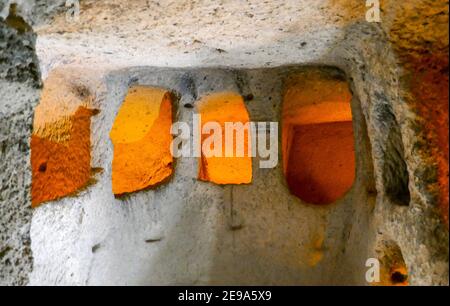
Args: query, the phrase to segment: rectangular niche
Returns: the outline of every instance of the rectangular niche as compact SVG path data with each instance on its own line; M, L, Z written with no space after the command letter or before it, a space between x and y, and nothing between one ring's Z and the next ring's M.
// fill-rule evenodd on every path
M172 121L172 96L168 90L144 86L132 86L129 91L116 117L110 133L110 137L114 146L114 154L112 166L112 185L113 193L118 196L154 187L162 183L172 175L173 169L173 158L170 151L172 136L170 132Z
M244 101L241 95L231 92L223 92L221 93L213 93L203 97L198 103L198 111L201 116L202 137L201 141L203 150L201 158L199 160L199 173L198 178L203 181L207 181L219 184L249 184L252 180L252 160L248 153L251 145L249 142L249 135L250 129L248 124L250 120ZM241 125L245 128L241 129L237 128L232 130L226 138L227 130L227 123ZM226 152L226 140L230 140L234 141L231 145L233 152ZM241 155L238 151L238 141L241 148ZM204 155L207 151L211 152L211 156Z
M56 200L69 195L73 195L91 182L93 171L91 167L91 117L99 112L91 107L92 95L88 87L82 84L78 84L72 76L64 71L54 70L45 81L40 102L35 111L33 130L31 143L32 188L31 186L32 207L36 207L46 202Z

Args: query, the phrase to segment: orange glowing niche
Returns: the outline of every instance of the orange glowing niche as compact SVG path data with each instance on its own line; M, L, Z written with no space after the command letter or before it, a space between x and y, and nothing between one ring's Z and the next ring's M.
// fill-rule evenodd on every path
M65 74L54 70L45 81L40 103L35 110L33 133L31 139L31 151L32 185L31 189L32 207L36 207L45 202L55 200L73 194L82 188L88 185L92 178L91 159L91 143L90 139L91 125L91 117L98 112L89 108L91 100L90 92L86 87L73 85Z
M344 196L352 186L355 178L355 166L354 139L352 123L352 116L350 104L352 97L347 83L340 78L333 77L314 71L293 76L288 80L284 97L282 120L282 132L283 169L290 191L302 200L311 204L323 205L332 203Z
M172 136L170 132L172 121L172 101L171 94L163 89L141 86L133 86L129 91L121 107L110 132L110 137L114 146L114 154L112 166L112 185L113 193L118 196L156 186L170 177L173 171L173 158L170 151Z
M215 93L204 97L197 103L198 111L201 116L201 125L202 131L205 124L209 122L216 122L220 125L222 133L222 148L218 149L222 151L222 156L218 157L214 156L210 157L206 157L203 151L199 162L199 172L198 179L211 182L218 184L249 184L252 180L252 160L250 154L248 154L251 144L249 140L249 129L245 129L241 131L237 130L233 131L233 141L234 153L232 157L227 157L225 150L226 149L225 140L226 128L225 123L241 123L244 125L249 122L249 116L243 98L238 94L231 92L224 92L220 93ZM240 139L243 139L243 147L245 154L240 157L236 157L236 142ZM211 135L202 133L201 140L202 147L207 145L204 144ZM237 135L241 133L242 138Z

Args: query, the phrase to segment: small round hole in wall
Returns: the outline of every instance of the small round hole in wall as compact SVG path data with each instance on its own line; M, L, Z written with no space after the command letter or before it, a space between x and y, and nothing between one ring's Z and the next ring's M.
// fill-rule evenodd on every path
M393 284L402 284L408 281L408 275L401 271L397 270L398 271L393 271L391 274L391 280Z
M378 286L409 286L409 276L408 269L405 262L402 252L399 245L393 240L380 236L378 239L377 247L376 250L380 264L380 278L379 282L371 284Z
M401 206L409 206L409 204L411 197L409 189L409 175L404 153L404 146L402 138L400 126L393 112L392 107L380 100L376 112L380 122L379 125L384 126L387 136L383 151L384 155L383 176L382 174L384 190L388 198L395 204Z
M38 171L44 173L42 172L46 172L47 168L47 162L43 162L45 163L41 163L39 166Z

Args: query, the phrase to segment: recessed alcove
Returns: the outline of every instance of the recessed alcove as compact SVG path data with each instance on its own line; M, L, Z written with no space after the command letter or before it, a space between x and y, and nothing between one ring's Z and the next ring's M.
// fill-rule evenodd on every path
M400 127L391 107L386 104L381 104L377 109L378 115L383 124L386 128L387 132L386 139L386 143L384 152L383 181L384 191L389 199L395 204L401 206L409 206L411 198L409 187L409 174L406 162L405 161L405 149L401 133Z
M74 194L90 183L93 172L91 168L91 117L99 112L90 106L92 98L89 88L82 84L74 84L68 76L61 71L54 71L45 81L39 105L36 107L34 119L33 134L30 141L31 147L32 184L31 189L32 207L36 207L45 202L56 200Z
M172 105L173 97L168 90L146 86L133 86L129 90L114 121L110 134L114 149L114 155L112 165L112 192L117 196L157 186L169 178L173 171L173 158L170 152L172 137L170 131L172 123Z
M258 1L74 1L6 1L0 1L0 171L0 285L367 285L368 260L381 263L381 285L448 285L448 0L382 1L381 23L367 21L377 15L378 5L367 7L365 1L338 0ZM242 145L258 149L255 159L203 155L170 157L170 124L176 121L191 126L193 115L202 113L221 128L227 113L239 122L280 123L276 153L268 159L273 168L260 167L267 155L259 153L259 141ZM210 129L195 144L213 146ZM49 201L51 205L30 209ZM133 90L143 91L141 99ZM384 242L377 245L378 234Z
M377 247L376 250L380 266L379 282L376 282L372 285L379 286L409 286L409 272L403 256L402 251L400 247L394 240L381 237L378 237Z
M252 180L252 161L249 151L252 145L249 139L250 128L248 124L250 120L243 98L239 94L231 92L223 92L205 95L197 104L199 114L201 117L201 124L202 134L201 138L202 152L199 161L199 171L198 178L203 181L209 181L214 183L223 185L228 184L249 184Z
M352 186L355 178L355 156L354 139L351 104L352 95L346 81L339 75L328 74L319 70L312 69L303 73L291 76L287 79L283 99L282 126L283 169L290 192L309 204L323 205L332 203L344 196Z

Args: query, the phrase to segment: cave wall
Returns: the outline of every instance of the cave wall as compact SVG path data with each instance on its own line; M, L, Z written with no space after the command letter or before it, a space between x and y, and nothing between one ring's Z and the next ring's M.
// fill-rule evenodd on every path
M351 284L364 284L365 261L370 251L371 232L360 232L357 244L352 245L348 255L354 260L346 263L354 266L343 269L339 265L338 255L350 246L345 238L350 226L355 223L365 229L370 228L369 219L361 216L367 214L375 203L366 190L371 176L364 170L370 166L368 141L358 99L353 100L355 133L357 137L357 178L351 191L343 198L327 207L318 207L305 203L290 194L283 173L281 161L275 169L259 169L259 158L253 159L253 179L250 185L220 185L199 181L197 177L198 162L196 158L180 158L176 160L173 178L157 188L115 198L111 190L111 167L113 147L108 135L121 104L131 84L169 88L181 99L174 101L175 121L191 122L194 109L182 106L188 104L194 105L205 95L216 92L231 91L245 96L251 93L254 98L245 102L252 121L280 121L284 81L288 75L310 69L322 69L333 75L344 77L337 69L323 68L291 67L293 68L241 70L215 69L175 69L141 68L118 70L102 76L103 85L96 93L96 107L101 111L93 122L93 166L104 169L96 178L97 183L78 194L76 198L67 198L35 209L31 232L35 266L31 276L31 284L63 284L76 285L119 284L142 285L167 284L257 284L315 285L344 282ZM93 72L83 70L80 74L86 75ZM52 257L55 252L61 255L56 258ZM348 218L349 223L341 221Z
M0 152L0 285L23 285L28 283L28 276L32 269L32 260L30 234L30 225L32 214L30 192L31 179L30 166L30 137L32 129L33 110L39 99L40 85L40 75L38 62L35 52L35 43L36 37L24 20L18 16L9 14L6 19L0 18ZM4 7L5 3L0 1L0 12Z
M82 1L81 23L68 23L60 2L37 1L33 8L22 1L19 7L24 23L13 18L7 23L9 1L1 1L0 73L2 100L0 107L1 174L0 283L5 284L27 284L31 269L31 284L138 284L161 283L199 284L261 281L262 283L305 284L333 283L363 284L367 257L385 257L400 250L408 270L410 283L418 285L448 284L448 133L448 0L383 1L382 24L366 23L364 1L275 1L260 7L256 1L231 1L226 5L196 5L181 1L164 1L157 7L149 7L146 1L123 2L114 0L108 2ZM255 94L257 103L247 105L252 120L279 119L280 70L262 71L255 68L300 65L339 67L344 72L354 92L353 113L359 116L354 126L355 133L368 136L357 139L360 151L359 169L367 174L355 181L355 188L345 200L329 209L313 209L288 194L280 168L267 172L254 168L255 186L217 187L195 181L196 165L186 159L177 161L174 178L168 185L119 201L111 196L109 164L112 154L107 134L130 83L158 85L184 92L179 103L192 103L202 92L228 89ZM30 211L29 140L33 110L39 95L40 80L35 53L39 56L43 79L55 68L76 73L95 95L93 105L102 111L92 122L92 167L101 167L105 170L95 175L97 183L82 191L77 197L66 198ZM193 73L208 74L208 81L198 81L196 91L184 90L186 80L177 78L187 72L150 67L224 66L235 69L252 68L243 72L216 70ZM188 122L190 113L179 106L178 117ZM308 266L310 258L322 258L315 267ZM34 36L27 24L39 34L35 52ZM32 212L31 246L35 259L31 258L29 232ZM275 254L279 260L278 264L271 263ZM62 255L55 260L55 251Z
M411 284L423 285L430 284L448 284L448 230L438 197L435 192L439 179L436 169L436 159L432 162L433 158L430 152L424 154L422 145L424 141L422 119L415 111L416 103L412 103L409 84L404 83L405 71L396 54L390 46L379 42L387 39L385 32L378 28L362 25L366 30L358 29L358 25L349 30L348 40L341 44L348 73L353 80L354 91L358 93L366 120L372 149L372 155L376 182L377 198L373 216L377 230L377 241L393 241L400 246L410 273ZM410 201L405 205L389 193L389 184L396 183L395 177L407 182L406 189L409 193ZM366 35L359 35L362 31Z

